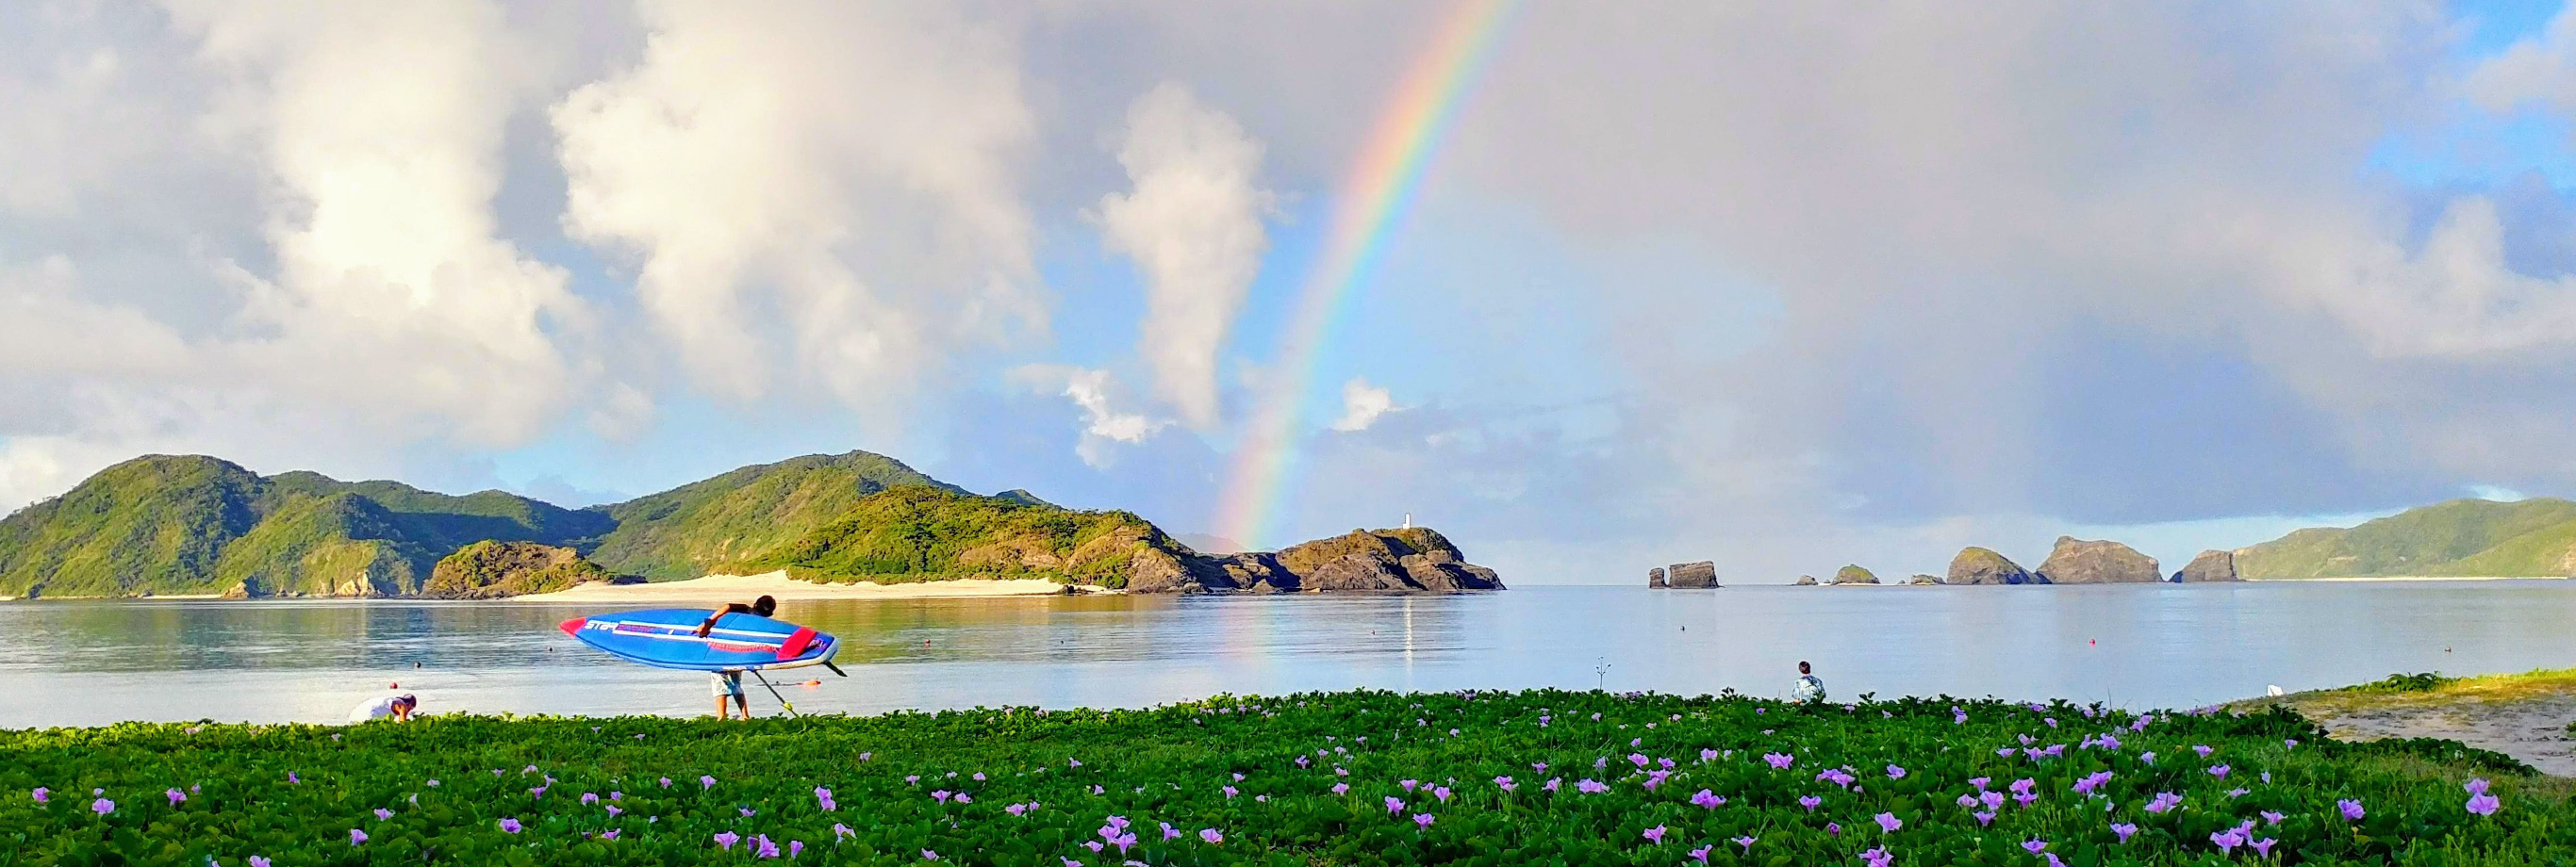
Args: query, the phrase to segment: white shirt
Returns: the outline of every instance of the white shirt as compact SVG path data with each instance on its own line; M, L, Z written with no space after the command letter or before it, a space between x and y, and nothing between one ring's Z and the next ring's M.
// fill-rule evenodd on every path
M1790 695L1793 701L1808 702L1821 701L1825 694L1821 679L1810 674L1801 676L1794 684Z
M353 723L360 723L375 719L393 716L399 703L399 696L389 695L361 703L350 712L348 722Z

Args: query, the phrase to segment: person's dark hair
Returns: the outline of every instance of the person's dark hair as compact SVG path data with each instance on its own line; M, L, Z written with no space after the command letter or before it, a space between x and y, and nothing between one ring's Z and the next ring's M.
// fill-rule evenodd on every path
M775 612L778 602L770 595L762 595L756 599L752 606L753 613L759 616L766 617Z
M1798 664L1799 671L1803 674L1811 673L1810 663L1806 661L1800 661Z
M405 694L397 698L400 702L408 706L417 706L418 702L416 695L410 694Z

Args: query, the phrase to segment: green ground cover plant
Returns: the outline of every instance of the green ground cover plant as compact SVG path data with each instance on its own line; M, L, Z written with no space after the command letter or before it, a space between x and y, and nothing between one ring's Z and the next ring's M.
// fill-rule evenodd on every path
M2576 864L2576 813L2564 781L2534 776L2508 758L2446 742L2337 744L2296 713L2137 714L2094 707L1925 699L1798 706L1754 699L1545 691L1406 694L1366 691L1210 700L1137 711L1002 709L733 722L647 718L439 718L355 726L162 724L0 732L0 865L754 864L979 865L1865 865Z

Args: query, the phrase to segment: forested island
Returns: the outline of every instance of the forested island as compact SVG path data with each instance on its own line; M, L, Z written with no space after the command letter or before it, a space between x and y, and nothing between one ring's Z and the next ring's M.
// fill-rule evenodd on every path
M1440 591L1502 589L1499 575L1471 563L1441 533L1422 527L1357 531L1269 552L1213 554L1196 551L1132 512L1064 509L1019 489L985 497L938 480L884 455L855 451L743 467L715 477L621 503L572 510L499 490L452 496L390 481L345 482L303 471L266 476L210 456L144 456L104 469L68 492L0 518L0 596L27 598L183 596L495 598L560 590L587 582L671 581L715 574L783 573L803 581L896 583L971 578L1042 579L1073 587L1140 592Z

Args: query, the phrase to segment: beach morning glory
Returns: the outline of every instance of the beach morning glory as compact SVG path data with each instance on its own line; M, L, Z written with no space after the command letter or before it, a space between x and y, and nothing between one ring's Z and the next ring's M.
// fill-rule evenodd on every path
M728 831L713 835L713 840L723 849L728 850L742 839L738 833ZM931 857L926 850L925 857Z
M350 829L349 832L351 845L355 846L365 843L369 837L362 830L356 829Z
M502 818L497 823L500 830L506 833L516 834L524 830L521 822L514 818Z
M1662 842L1667 830L1665 826L1660 825L1645 830L1642 834L1643 837L1653 843L1658 844Z
M2112 823L2109 828L2118 836L2119 842L2124 843L2138 830L2138 826L2132 823Z
M1893 832L1902 827L1903 822L1891 813L1883 812L1874 817L1884 832Z
M2365 809L2359 800L2345 799L2337 802L2338 807L2343 817L2350 821L2361 821L2365 816Z

